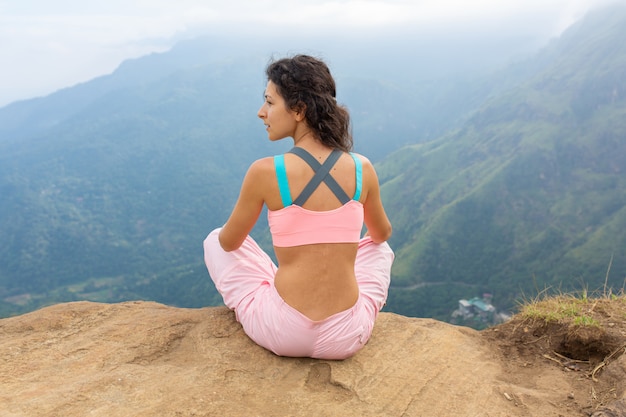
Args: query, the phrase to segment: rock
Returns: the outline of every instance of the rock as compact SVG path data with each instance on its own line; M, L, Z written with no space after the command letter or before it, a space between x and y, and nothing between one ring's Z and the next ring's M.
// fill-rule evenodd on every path
M193 309L175 308L149 302L110 304L76 302L49 307L21 316L0 320L0 415L8 417L27 416L81 417L86 416L345 416L540 416L577 415L570 404L560 404L557 399L573 389L565 382L555 383L555 378L563 378L563 371L546 362L545 369L536 370L537 380L528 382L513 378L496 348L486 343L477 331L428 319L409 318L390 313L380 313L370 342L357 355L344 361L333 361L278 357L253 343L243 332L233 313L224 307Z
M626 417L626 400L622 399L617 401L606 407L603 407L599 410L593 413L591 417Z

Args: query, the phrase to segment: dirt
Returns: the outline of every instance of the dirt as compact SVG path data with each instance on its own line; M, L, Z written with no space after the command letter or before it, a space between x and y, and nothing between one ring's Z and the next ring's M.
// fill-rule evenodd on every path
M482 338L498 352L499 360L512 381L528 386L536 386L536 381L542 378L541 387L552 388L555 395L550 400L568 412L563 416L626 416L626 403L624 399L626 386L626 336L626 298L600 299L590 301L585 315L593 325L580 325L571 320L548 321L541 319L532 319L519 314L508 322L481 332ZM559 370L556 374L546 371L550 369ZM512 400L522 402L519 397Z

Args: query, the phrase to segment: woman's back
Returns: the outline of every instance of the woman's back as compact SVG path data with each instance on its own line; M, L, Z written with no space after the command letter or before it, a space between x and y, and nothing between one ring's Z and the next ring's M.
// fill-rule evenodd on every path
M286 302L312 320L321 320L353 306L358 297L358 288L354 272L354 265L363 219L363 207L358 199L362 195L360 158L346 153L339 153L336 162L327 161L332 153L327 148L319 147L310 153L319 169L330 168L327 179L332 185L334 181L340 190L334 189L322 180L312 184L310 195L304 197L301 205L286 205L284 193L289 193L287 199L298 202L298 198L311 182L315 174L314 168L300 156L289 153L284 156L285 185L289 188L281 192L280 187L271 187L266 200L279 268L275 280L276 289ZM358 200L343 201L336 195L343 193L344 198L354 197ZM281 173L276 173L278 185Z

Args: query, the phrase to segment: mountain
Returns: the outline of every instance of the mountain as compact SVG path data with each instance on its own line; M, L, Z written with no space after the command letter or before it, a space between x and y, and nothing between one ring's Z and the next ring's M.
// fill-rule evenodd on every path
M204 67L171 73L166 78L130 89L116 90L98 97L61 123L29 137L5 141L0 158L0 190L3 196L0 212L4 239L0 244L0 281L5 297L39 296L48 300L74 298L66 286L79 283L92 296L114 299L137 298L137 288L164 275L180 277L201 260L200 243L208 231L223 221L234 200L231 190L238 189L242 173L252 157L264 155L262 131L246 143L245 152L238 152L242 147L233 146L240 132L250 132L255 120L246 116L256 110L243 97L252 96L247 65ZM196 270L196 281L208 291L205 275ZM45 294L64 288L63 295ZM192 283L179 290L190 291ZM176 291L170 291L168 300L172 300Z
M610 264L609 284L618 288L623 265L623 168L624 92L623 7L591 14L535 55L505 67L506 60L486 57L504 48L478 51L471 62L459 62L459 45L443 55L440 43L405 40L394 56L383 38L365 48L351 48L350 38L329 44L327 53L338 82L338 99L352 111L356 148L377 163L385 202L395 230L391 243L397 254L387 310L409 315L448 319L458 300L489 292L500 309L510 309L521 294L536 294L543 286L578 280L594 287L602 283ZM256 114L265 84L263 70L272 51L261 48L262 38L249 43L208 37L182 42L170 51L125 62L116 72L45 97L11 104L0 110L0 315L16 314L61 301L90 300L111 302L140 299L193 308L220 302L202 263L201 242L209 231L225 222L248 164L256 158L283 152L290 144L269 144ZM271 250L264 214L253 235L265 248ZM453 65L455 70L441 71L443 65ZM476 64L483 58L493 64ZM417 49L428 42L431 49ZM429 58L446 55L442 61Z
M147 85L165 77L176 71L195 66L208 65L220 61L219 57L223 49L218 41L213 43L194 41L182 42L174 49L166 53L155 53L144 57L123 62L114 74L99 77L91 81L63 89L48 96L12 103L0 110L0 136L3 140L25 138L47 130L61 124L105 95Z
M258 48L261 40L247 43L241 40L207 37L181 42L170 51L124 62L114 73L40 98L18 102L0 109L0 195L0 315L14 314L55 302L85 299L104 301L149 299L181 306L195 307L220 302L202 264L201 243L208 232L225 221L236 197L240 182L249 163L257 158L283 152L289 144L270 144L256 115L265 86L264 69L271 52ZM380 57L389 50L382 38L360 54L344 39L337 51L350 50L344 60L335 55L338 98L352 113L356 149L376 161L402 146L435 138L452 126L460 126L476 106L507 84L487 83L471 62L457 66L457 71L440 78L410 54L396 62L402 77ZM269 250L267 228L263 216L254 236ZM435 56L442 46L430 41L432 52L422 49L418 57ZM378 61L379 73L358 64L367 60ZM414 75L406 82L406 72Z
M520 298L533 296L542 291L624 291L626 264L626 43L626 9L620 5L590 13L534 58L542 63L534 76L486 102L462 126L436 140L403 148L385 159L380 166L383 195L396 226L392 242L397 252L390 308L403 314L414 315L433 314L445 318L455 300L490 293L501 307L512 308Z

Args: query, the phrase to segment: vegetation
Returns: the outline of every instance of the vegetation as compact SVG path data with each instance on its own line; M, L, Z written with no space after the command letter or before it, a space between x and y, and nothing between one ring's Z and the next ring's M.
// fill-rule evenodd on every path
M532 301L521 306L520 316L524 319L535 321L541 321L546 324L553 323L565 323L571 326L596 327L600 327L600 321L594 317L594 311L598 304L602 298L589 298L584 293L580 296L573 294L566 294ZM626 301L626 297L623 296L619 297L603 298L606 299L616 300L618 304Z
M391 239L397 255L394 267L393 293L412 292L398 296L402 304L409 298L430 298L420 293L434 284L469 283L467 297L479 296L484 291L492 293L498 307L512 309L519 294L532 292L536 285L571 290L582 280L595 287L602 285L609 260L613 264L607 276L610 286L622 286L626 266L626 178L623 173L626 162L626 81L623 65L626 49L619 39L626 35L624 11L610 15L594 15L575 26L543 53L544 67L525 82L487 101L464 126L434 141L401 149L381 163L384 194L391 217L403 226ZM458 292L453 291L447 304L452 309ZM407 307L390 303L389 308L394 310Z
M339 77L340 97L352 111L357 148L377 163L385 204L395 229L391 244L396 253L387 312L448 320L459 299L491 293L498 310L513 310L520 295L543 285L567 291L582 281L594 286L621 287L626 269L626 99L626 11L620 7L590 15L533 58L494 74L419 80L408 82L355 78L348 70ZM203 55L188 43L170 52L128 62L112 75L44 98L0 109L0 316L22 313L52 303L82 299L111 302L143 298L180 306L193 307L220 303L202 261L201 242L209 231L225 221L247 167L251 160L283 151L288 144L269 144L255 115L259 104L265 59L223 60L216 53ZM267 251L272 251L264 215L253 235ZM594 317L574 316L580 326L593 324Z
M622 290L617 294L608 293L596 295L588 295L586 291L548 296L544 293L531 300L527 300L520 305L520 311L512 321L495 330L510 330L517 335L532 333L532 337L539 339L548 334L554 339L545 342L544 349L552 349L560 360L567 359L585 363L593 373L598 371L597 365L605 366L608 360L617 357L626 352L626 324L624 320L626 316L626 296Z

